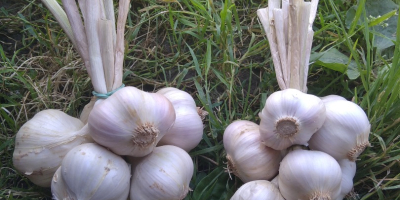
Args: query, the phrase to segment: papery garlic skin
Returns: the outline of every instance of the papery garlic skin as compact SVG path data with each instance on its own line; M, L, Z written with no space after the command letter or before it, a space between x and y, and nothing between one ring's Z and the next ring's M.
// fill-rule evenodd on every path
M326 95L328 96L321 97L321 101L322 99L324 103L326 103L332 101L342 100L347 101L344 97L337 95Z
M339 197L338 196L337 200L342 200L344 199L346 195L350 193L353 187L353 179L356 173L356 163L347 159L344 159L339 161L339 164L341 168L342 173L341 190Z
M169 99L174 107L176 115L175 123L161 139L158 145L173 145L181 148L188 152L197 146L200 142L202 138L203 134L203 123L201 117L198 112L194 99L187 93L181 90L174 88L167 87L160 90L156 93L162 94Z
M189 190L189 184L193 174L193 162L187 152L180 148L170 145L156 147L153 152L145 157L139 159L139 162L134 165L133 175L131 181L130 200L180 200L185 198Z
M284 157L280 165L279 172L279 189L283 197L287 200L309 200L313 199L334 200L339 196L342 175L340 167L336 160L326 153L318 151L300 150L294 150Z
M159 94L161 94L170 100L173 105L187 106L192 107L196 107L196 104L192 96L186 92L172 87L165 87L167 88L163 88L156 92Z
M54 175L51 188L53 195L56 200L72 199L99 200L126 200L129 194L130 180L130 166L119 156L109 151L100 145L93 143L87 143L73 148L65 157L60 168L60 172Z
M15 142L15 149L13 155L13 163L15 168L22 173L37 185L44 187L50 187L52 178L55 172L60 165L65 155L75 146L92 141L88 133L88 128L78 119L70 116L59 110L48 109L38 112L33 118L28 121L21 127L16 135Z
M368 118L363 110L356 104L350 101L338 100L324 102L326 107L326 119L323 125L311 138L309 142L309 145L311 149L322 151L327 153L337 160L348 159L351 161L355 161L359 155L363 152L366 147L370 145L368 139L370 131L370 124Z
M321 127L325 119L325 107L321 99L313 95L307 94L295 89L287 89L275 92L268 97L264 108L259 115L261 120L260 123L260 133L262 142L267 146L277 150L283 150L294 144L306 145L311 136Z
M119 90L105 100L95 105L89 116L88 124L92 138L98 143L109 148L118 155L126 155L139 157L149 154L154 148L159 141L167 132L173 124L175 120L175 112L173 106L167 98L160 94L144 92L134 87L126 87Z
M253 181L246 183L239 188L231 198L230 200L284 200L278 189L275 185L268 181L264 180L255 180L257 181Z
M258 125L250 121L243 120L239 120L231 123L226 129L223 136L223 143L227 154L228 166L228 171L238 176L244 183L255 180L271 180L277 174L281 157L280 151L275 150L266 146L261 143L259 129Z

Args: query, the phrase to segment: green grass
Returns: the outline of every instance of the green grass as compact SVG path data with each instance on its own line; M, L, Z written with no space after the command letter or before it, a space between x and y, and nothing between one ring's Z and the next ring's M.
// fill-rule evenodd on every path
M222 142L223 131L233 120L244 119L259 122L258 114L263 107L266 97L278 89L268 44L256 15L256 9L268 6L266 1L240 0L233 1L193 0L165 1L140 0L132 2L126 30L126 52L124 74L124 83L148 91L153 91L166 86L178 87L192 94L198 105L209 112L205 125L203 142L190 153L194 161L196 172L190 185L193 190L186 199L228 199L241 184L240 180L225 173L226 162ZM20 126L40 110L52 108L62 110L72 116L78 117L84 105L89 102L92 86L81 61L68 39L50 13L38 0L22 0L10 1L0 0L0 118L2 125L0 129L0 199L51 199L50 190L37 187L14 170L11 160L14 146L14 137ZM317 62L311 65L307 93L318 95L338 94L358 103L368 115L372 126L370 140L372 147L366 149L358 161L353 199L400 199L400 142L399 138L400 124L400 30L394 37L394 46L379 52L373 39L379 35L377 28L384 17L369 21L363 5L356 8L355 19L360 19L361 23L357 24L357 20L352 20L350 24L346 24L346 12L355 4L365 5L366 1L320 0L317 19L314 24L315 32L313 50L314 55L334 48L353 60L360 77L351 80L347 74L331 67L323 67Z

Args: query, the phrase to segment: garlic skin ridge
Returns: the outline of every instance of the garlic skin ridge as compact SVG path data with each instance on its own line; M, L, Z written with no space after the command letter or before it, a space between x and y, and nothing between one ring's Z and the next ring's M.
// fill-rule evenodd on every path
M231 123L224 131L223 140L224 147L226 151L228 163L228 172L232 173L239 177L244 183L255 180L272 180L278 172L281 155L280 151L275 150L262 144L260 139L259 126L251 121L243 120L239 120Z
M56 200L74 199L97 200L126 200L129 194L130 180L130 166L119 156L109 151L100 145L93 143L87 143L74 148L67 154L62 162L61 166L57 171L53 178L51 188L53 196Z
M260 133L262 142L267 146L277 150L283 150L295 144L306 145L311 137L322 125L325 120L325 115L326 111L325 106L320 98L313 95L307 94L295 89L288 88L284 90L275 92L268 97L264 108L259 114L260 120Z
M180 90L176 88L167 87L160 90L157 93L164 95L172 104L174 108L176 115L175 123L161 139L158 144L158 146L165 145L173 145L181 148L188 152L194 148L199 144L202 139L203 133L203 122L201 117L198 111L193 98L187 92Z
M356 104L350 101L338 99L324 102L327 110L326 119L323 125L311 138L309 142L309 145L311 149L322 151L327 153L337 160L348 159L354 162L357 158L370 144L368 140L371 125L370 124L368 118L363 110Z
M268 181L264 180L257 180L249 182L248 182L241 186L235 193L231 198L230 200L260 200L264 199L273 200L284 200L278 189L275 185Z
M341 168L334 158L324 152L298 149L291 152L282 160L279 170L279 188L282 195L286 200L309 200L313 199L334 200L339 196L342 176Z
M44 187L50 187L52 178L57 169L61 164L62 160L69 150L76 146L93 141L90 137L88 132L88 128L77 118L72 117L61 111L52 109L48 109L39 112L31 119L24 124L19 130L16 135L15 142L16 142L13 157L13 164L17 171L22 173L35 184Z
M176 200L181 200L185 198L189 190L189 184L192 177L194 168L192 159L186 151L178 147L170 145L156 147L152 153L144 157L135 159L137 162L133 164L133 175L131 180L130 193L130 200Z
M112 96L95 105L89 116L88 123L92 138L98 143L109 148L118 155L127 155L137 157L144 156L150 153L159 141L167 132L173 124L176 118L174 108L167 98L160 94L144 92L134 87L126 87L115 92Z

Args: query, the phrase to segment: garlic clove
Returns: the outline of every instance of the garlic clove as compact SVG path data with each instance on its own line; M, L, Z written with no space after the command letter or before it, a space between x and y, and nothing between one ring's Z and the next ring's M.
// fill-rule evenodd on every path
M189 184L193 174L193 163L188 153L181 148L170 145L166 145L164 146L156 147L152 153L140 159L134 166L133 175L131 180L130 199L133 200L147 200L145 199L158 200L173 199L179 200L185 198L189 190Z
M253 181L246 183L239 188L231 198L230 200L267 200L265 199L272 200L284 200L278 189L275 185L268 181L264 180L255 180L257 181Z
M242 120L238 120L230 124L226 129L223 136L223 143L227 154L228 166L228 171L233 173L240 178L243 182L247 182L255 180L270 180L277 174L281 157L280 151L275 150L266 146L261 143L259 129L258 125L250 121Z
M196 107L196 104L192 96L188 93L183 91L176 88L170 87L165 87L167 88L163 88L156 92L159 94L161 94L170 100L170 102L174 105L187 106L192 107Z
M363 110L356 104L346 100L334 100L330 101L324 102L326 107L326 119L323 125L312 137L309 142L309 145L311 149L322 151L327 153L337 160L348 159L351 161L355 161L359 155L363 152L366 147L370 145L368 140L370 129L370 124L368 118Z
M60 165L64 156L67 154L69 150L78 145L92 141L89 135L87 126L86 126L78 119L70 116L61 111L50 109L38 112L32 119L28 121L21 127L16 135L15 142L15 149L13 155L13 163L15 168L22 173L35 184L44 187L50 187L52 178L55 172Z
M158 144L159 146L164 145L173 145L181 148L188 152L197 146L200 142L202 138L203 134L203 124L202 119L192 97L187 93L181 90L174 88L163 88L156 93L164 94L163 95L168 98L174 107L176 115L175 123L168 131L165 136L163 136Z
M281 91L275 92L268 97L264 108L259 115L261 120L260 123L260 133L262 142L267 146L277 150L283 150L294 144L306 145L311 136L321 127L325 119L325 107L321 99L313 95L303 93L295 89L286 89Z
M73 148L65 157L60 168L60 172L55 174L52 183L52 192L56 199L62 200L65 199L75 199L96 200L100 199L105 200L125 200L128 198L130 182L130 168L126 162L119 156L109 151L100 145L93 143L87 143Z
M342 174L341 169L336 160L326 153L318 151L311 151L298 149L291 152L282 160L279 170L279 189L283 197L287 200L299 200L322 199L330 200L331 199L335 199L339 196Z
M356 163L347 159L344 159L339 161L339 164L341 168L342 174L341 187L341 191L339 196L337 199L337 200L341 200L345 198L346 195L350 193L353 188L353 179L356 173Z
M105 100L95 105L89 116L88 124L92 138L98 143L111 149L115 154L134 156L138 157L147 155L151 152L159 141L167 132L173 124L175 120L175 112L173 107L169 100L160 94L144 92L134 87L126 87L121 89Z
M328 96L321 97L321 101L322 99L324 103L332 101L342 100L347 101L344 97L337 95L326 95Z

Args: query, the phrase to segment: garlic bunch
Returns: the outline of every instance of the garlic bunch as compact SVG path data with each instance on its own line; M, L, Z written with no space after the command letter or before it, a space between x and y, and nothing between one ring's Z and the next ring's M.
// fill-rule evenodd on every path
M176 115L176 119L174 125L168 131L164 137L163 136L158 145L173 145L181 148L188 152L199 144L202 138L203 134L203 123L201 117L198 112L194 99L189 94L184 91L175 88L169 87L159 90L157 93L165 96L172 104L175 110Z
M352 102L338 98L337 100L327 99L323 100L326 107L326 119L323 125L312 137L309 142L310 148L316 150L326 152L337 160L348 159L351 161L355 161L359 155L369 144L368 140L370 129L370 123L364 111L356 104Z
M270 182L265 180L255 180L257 181L253 181L246 183L239 188L231 198L230 200L260 200L264 199L279 200L284 200L277 187Z
M258 125L250 121L242 120L238 120L230 124L226 129L223 136L223 143L227 154L228 166L228 170L240 178L243 182L247 182L255 180L270 180L277 174L281 157L280 151L275 150L266 146L261 143L259 129Z
M169 100L160 94L144 92L134 87L126 87L119 90L107 99L95 105L89 116L88 123L92 138L98 143L110 149L117 154L122 155L136 156L137 157L146 155L151 152L162 137L166 134L168 130L173 124L175 120L175 112L173 107Z
M56 200L74 199L97 200L125 200L128 198L130 182L130 168L126 162L121 157L94 143L88 143L73 148L65 157L60 168L56 172L51 183L51 188L53 196Z
M325 107L321 99L313 95L303 93L295 89L287 89L275 92L268 97L264 108L259 115L261 120L260 123L260 133L262 142L267 146L277 150L283 150L294 144L306 145L311 136L321 127L325 119Z
M342 173L341 190L339 197L338 196L337 200L341 200L344 199L345 196L350 193L353 187L353 179L355 175L356 171L356 163L351 161L347 159L344 159L339 161L339 164L341 168Z
M342 175L340 167L336 160L326 153L318 151L311 151L298 149L291 152L285 156L280 165L279 172L279 188L282 195L286 200L307 200L316 199L333 200L337 198L340 192Z
M52 176L60 165L63 158L68 152L72 148L81 144L92 141L88 133L88 128L78 119L70 116L61 111L49 109L38 112L36 115L22 126L16 135L15 142L15 149L13 155L13 163L16 169L30 179L34 184L44 187L50 187Z
M173 200L180 200L185 198L189 190L189 184L193 174L193 163L188 153L181 148L170 145L166 145L164 146L156 147L152 153L143 158L139 158L139 162L134 164L133 171L133 175L131 180L130 199L133 200L166 200L164 199Z

